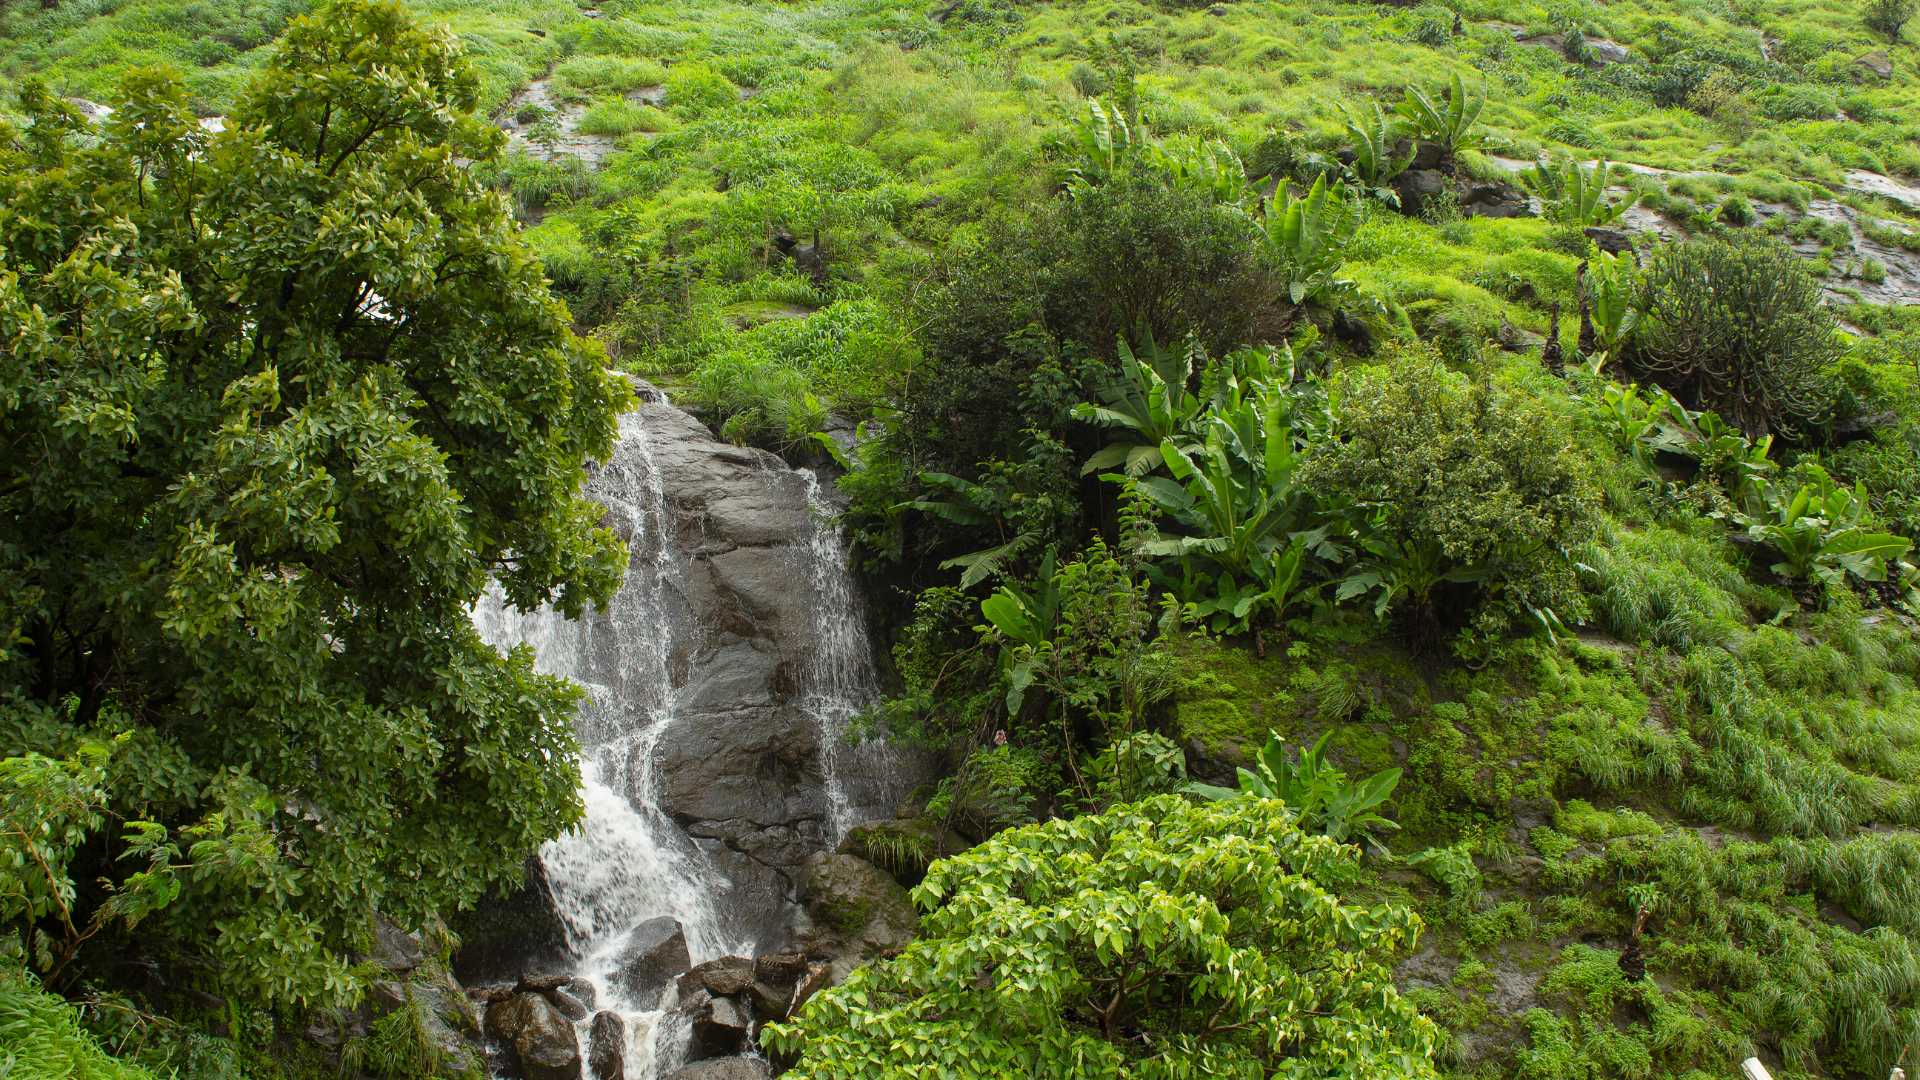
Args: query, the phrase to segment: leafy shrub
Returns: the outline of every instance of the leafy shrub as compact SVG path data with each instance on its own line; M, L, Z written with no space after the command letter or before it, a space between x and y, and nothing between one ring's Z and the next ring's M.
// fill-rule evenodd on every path
M154 1080L147 1070L122 1062L109 1055L83 1027L75 1009L64 1000L43 990L36 979L10 959L0 959L0 1060L10 1075L71 1080Z
M1841 354L1832 315L1821 299L1821 289L1800 258L1778 239L1745 232L1668 244L1657 251L1641 277L1639 330L1625 358L1630 366L1696 408L1715 411L1756 439L1771 432L1802 436L1830 412L1835 391L1825 371Z
M681 114L700 115L738 102L739 94L737 87L723 75L704 64L696 63L675 64L669 71L664 84L666 91L665 103L668 108Z
M1899 40L1906 24L1920 7L1915 0L1866 0L1862 15L1863 22L1870 30L1894 42Z
M1202 784L1188 785L1188 792L1215 799L1245 796L1279 800L1291 810L1302 828L1343 843L1362 838L1378 846L1371 833L1397 830L1398 824L1374 812L1391 797L1401 778L1400 768L1385 769L1359 782L1349 782L1343 770L1325 760L1325 748L1333 732L1324 733L1312 747L1300 749L1295 757L1277 733L1270 732L1267 743L1254 758L1253 769L1239 768L1237 790Z
M1585 613L1568 552L1590 533L1597 501L1569 444L1566 424L1539 405L1504 389L1450 372L1429 358L1413 355L1393 365L1351 369L1336 382L1334 436L1309 448L1297 482L1345 514L1358 555L1335 594L1341 601L1372 596L1375 614L1401 613L1418 639L1472 615L1474 637L1483 640L1519 621L1554 628Z
M861 967L842 983L813 997L791 1023L768 1025L762 1043L796 1057L795 1080L897 1076L1241 1077L1268 1074L1275 1046L1285 1046L1286 1068L1304 1077L1339 1072L1400 1080L1434 1078L1435 1026L1396 993L1387 962L1417 938L1419 921L1402 907L1346 905L1322 883L1352 875L1352 855L1330 839L1305 835L1278 801L1236 798L1194 805L1177 796L1161 796L1105 812L1006 832L973 850L935 864L912 895L926 909L918 937L898 956Z
M719 434L733 442L782 447L794 446L825 426L826 412L806 374L759 352L736 348L712 357L693 373L687 402L708 413Z

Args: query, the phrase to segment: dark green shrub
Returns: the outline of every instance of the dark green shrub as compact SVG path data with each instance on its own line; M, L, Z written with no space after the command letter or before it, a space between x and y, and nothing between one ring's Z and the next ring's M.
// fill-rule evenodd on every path
M1337 600L1370 600L1377 615L1397 614L1417 642L1447 628L1472 623L1462 646L1473 647L1516 625L1558 627L1583 615L1584 605L1568 552L1591 533L1598 500L1570 446L1568 425L1536 402L1503 388L1456 374L1428 357L1416 356L1392 364L1353 369L1338 382L1334 437L1311 448L1297 482L1345 514L1358 556L1335 593Z
M1840 353L1833 316L1822 303L1820 286L1793 251L1776 238L1751 233L1732 234L1665 245L1655 254L1642 278L1640 333L1626 359L1631 367L1694 408L1714 411L1754 438L1773 433L1802 437L1830 412L1834 392L1826 371Z
M1917 7L1916 0L1868 0L1863 13L1863 21L1870 30L1885 37L1890 41L1898 41L1906 24L1912 17Z

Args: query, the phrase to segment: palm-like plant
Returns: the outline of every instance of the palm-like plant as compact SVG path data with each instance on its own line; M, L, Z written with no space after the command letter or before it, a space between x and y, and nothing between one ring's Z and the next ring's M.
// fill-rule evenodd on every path
M1298 305L1347 291L1353 284L1337 277L1356 223L1357 209L1345 186L1338 182L1329 185L1324 174L1315 181L1305 196L1295 199L1283 181L1267 204L1262 228L1263 248L1270 262L1286 276L1291 303Z
M1399 150L1403 134L1398 124L1388 119L1376 101L1369 105L1372 114L1370 118L1364 115L1356 116L1353 111L1341 106L1347 132L1352 141L1353 160L1349 168L1356 181L1374 196L1393 205L1398 205L1398 196L1388 185L1412 163L1413 149Z
M1615 357L1631 337L1639 322L1639 312L1634 302L1637 285L1635 269L1631 261L1612 254L1602 253L1590 262L1584 279L1598 352Z
M1518 174L1519 184L1542 200L1546 216L1549 220L1582 227L1606 225L1617 220L1639 201L1639 193L1631 192L1623 199L1608 200L1605 195L1612 166L1604 159L1597 160L1590 169L1567 157L1555 163L1539 162Z
M1440 145L1444 159L1451 160L1458 150L1472 146L1474 128L1485 105L1484 92L1470 98L1459 75L1455 71L1445 101L1436 102L1416 86L1408 86L1396 110L1414 137Z
M1122 338L1118 343L1120 373L1101 390L1102 404L1083 403L1074 408L1073 416L1084 421L1118 429L1121 436L1090 457L1081 471L1082 476L1118 467L1128 476L1141 476L1162 464L1160 445L1167 440L1183 437L1201 408L1201 402L1188 388L1197 361L1203 360L1197 341L1191 338L1182 350L1163 349L1147 334L1138 353Z
M1240 157L1227 145L1216 140L1173 149L1150 143L1150 158L1153 164L1168 175L1175 185L1204 194L1217 204L1237 204L1248 194L1249 188L1245 166Z
M1131 158L1137 144L1146 142L1144 130L1117 105L1103 105L1098 99L1087 102L1087 112L1076 127L1076 140L1081 160L1068 171L1068 192L1076 196L1085 190L1108 182L1124 170Z
M1375 811L1390 798L1401 778L1401 769L1388 768L1354 784L1348 781L1344 771L1326 760L1325 750L1332 733L1323 734L1311 748L1301 749L1296 760L1277 733L1271 733L1268 741L1252 761L1252 768L1239 768L1237 789L1197 783L1187 785L1186 792L1210 799L1245 797L1278 799L1291 809L1302 828L1344 843L1351 838L1366 838L1377 850L1379 846L1370 833L1396 830L1398 825Z

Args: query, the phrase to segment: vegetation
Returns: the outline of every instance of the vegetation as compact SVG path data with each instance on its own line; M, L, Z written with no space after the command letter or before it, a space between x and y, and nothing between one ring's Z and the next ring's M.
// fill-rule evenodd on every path
M1278 801L1242 797L1195 805L1171 795L1098 813L1008 831L960 856L938 862L913 894L926 911L920 937L899 956L863 967L845 982L813 998L791 1024L769 1026L768 1046L798 1056L795 1076L866 1077L878 1062L895 1076L999 1077L1035 1071L1090 1076L1432 1076L1433 1026L1395 993L1383 959L1417 939L1419 921L1402 907L1344 905L1327 887L1351 872L1351 854L1330 840L1305 835Z
M419 26L354 2L307 23L307 2L0 5L0 436L0 643L6 650L0 849L0 1056L80 1074L305 1077L295 1035L315 1005L354 998L371 911L418 926L517 876L521 855L572 818L568 689L477 645L463 612L491 573L520 601L588 605L611 587L618 550L572 493L626 395L606 364L647 376L726 437L835 473L889 665L868 729L938 752L944 772L854 849L920 887L921 934L767 1030L801 1075L1442 1075L1462 1080L1727 1076L1750 1054L1787 1079L1883 1077L1920 1047L1920 934L1910 893L1920 826L1920 372L1915 302L1920 75L1903 0L1846 5L1193 3L945 4L418 0ZM417 1014L395 1009L340 1055L349 1069L426 1072ZM351 150L342 111L404 117ZM115 106L91 128L68 97Z

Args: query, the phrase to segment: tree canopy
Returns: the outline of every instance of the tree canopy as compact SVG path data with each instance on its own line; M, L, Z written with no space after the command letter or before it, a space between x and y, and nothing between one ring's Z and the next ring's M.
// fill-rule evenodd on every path
M1087 816L1009 830L956 857L935 862L913 896L927 910L917 938L895 957L869 964L808 1002L793 1024L770 1027L768 1042L801 1057L791 1076L805 1078L1077 1076L1160 1078L1432 1077L1436 1028L1395 990L1388 961L1417 940L1420 921L1404 907L1345 903L1329 889L1353 871L1356 850L1303 832L1280 801L1242 796L1199 805L1167 794Z
M536 674L526 653L503 657L476 636L468 612L491 578L520 606L550 601L570 613L610 596L624 570L624 548L580 491L585 461L608 451L630 390L580 338L512 226L503 197L482 187L466 166L498 155L504 137L474 113L478 83L449 32L418 28L398 3L343 0L294 24L219 133L203 130L176 75L139 72L98 127L38 85L22 91L23 127L0 126L0 735L8 748L5 852L28 885L0 893L0 910L57 985L83 941L146 917L139 943L217 988L266 1001L340 1001L355 989L346 956L379 912L412 924L518 877L525 855L579 815L570 684Z

